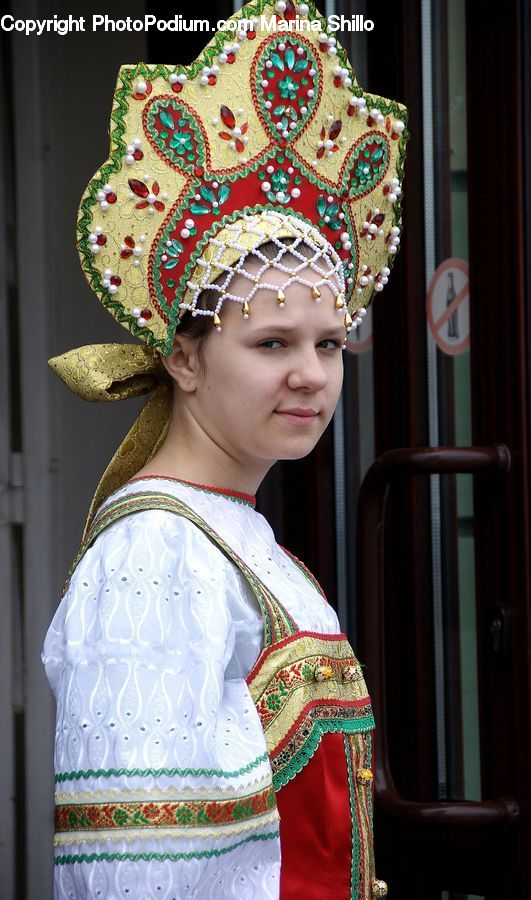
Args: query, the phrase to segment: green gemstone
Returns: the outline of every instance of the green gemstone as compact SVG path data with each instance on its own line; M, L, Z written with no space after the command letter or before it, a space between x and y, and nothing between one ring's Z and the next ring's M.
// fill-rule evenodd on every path
M278 154L276 158L276 159L279 164L281 164L284 162L285 158L283 154Z
M304 77L302 78L301 79L301 84L305 86L308 85L309 81L308 78Z
M265 173L262 171L258 173L258 177L260 180L264 180L265 178Z
M300 176L295 176L294 181L295 185L298 185L302 183L302 180Z
M187 154L187 160L190 162L194 162L195 158L195 157L194 153L191 153Z
M334 245L334 248L337 250L341 249L341 241L336 241Z
M267 72L267 77L270 79L274 78L274 76L275 74L273 69L268 69Z
M175 283L174 279L169 279L167 282L167 286L172 289L175 285Z
M272 100L275 98L275 94L273 92L269 92L265 95L268 100Z
M178 123L179 127L183 127L187 124L185 119L182 119L182 118L178 120Z
M160 133L160 137L164 140L166 140L167 139L169 135L167 131L161 131Z

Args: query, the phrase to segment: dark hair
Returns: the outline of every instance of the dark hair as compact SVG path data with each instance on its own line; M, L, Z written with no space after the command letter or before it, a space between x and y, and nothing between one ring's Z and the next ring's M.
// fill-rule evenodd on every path
M197 340L196 349L201 369L204 372L204 359L202 355L202 347L208 335L212 333L212 317L203 315L193 316L191 310L186 310L177 328L176 335L182 335ZM207 288L198 297L197 306L201 309L214 311L219 299L219 292ZM278 254L278 245L273 241L268 241L259 247L261 253L269 260L275 259ZM297 251L306 258L311 258L314 254L312 248L302 240L297 246ZM294 242L295 238L287 237L280 240L289 247ZM253 253L249 253L245 260L259 260L258 256ZM214 281L219 284L226 277L224 272ZM283 258L296 259L292 254L284 254Z

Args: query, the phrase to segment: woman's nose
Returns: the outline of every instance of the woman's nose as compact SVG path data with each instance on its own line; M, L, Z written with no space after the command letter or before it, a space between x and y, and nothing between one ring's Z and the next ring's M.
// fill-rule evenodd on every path
M293 357L291 361L291 365L288 377L288 384L291 389L305 387L314 391L323 389L326 385L328 377L327 372L322 360L319 356L318 350L314 347L310 349L298 351Z

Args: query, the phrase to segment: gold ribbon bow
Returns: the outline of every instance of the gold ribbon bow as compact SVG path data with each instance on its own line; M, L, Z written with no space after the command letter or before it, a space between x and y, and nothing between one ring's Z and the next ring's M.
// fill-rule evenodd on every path
M94 344L73 349L48 361L49 365L73 393L86 400L93 402L109 402L139 396L154 391L153 396L149 399L118 448L104 472L92 499L84 531L84 537L96 512L106 498L122 486L151 459L166 437L171 413L172 397L171 381L165 370L159 353L148 346L127 344Z

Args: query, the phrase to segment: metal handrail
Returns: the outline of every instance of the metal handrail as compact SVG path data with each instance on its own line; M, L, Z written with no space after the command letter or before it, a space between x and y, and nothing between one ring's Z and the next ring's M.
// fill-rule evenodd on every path
M385 701L384 608L383 584L384 560L384 527L386 503L391 482L397 477L409 474L462 473L488 472L504 476L510 471L511 457L508 447L503 442L490 445L470 447L423 447L401 448L388 451L376 459L366 474L360 489L358 503L358 596L363 597L364 605L360 634L363 644L365 661L371 670L371 694L377 720L375 735L375 792L380 806L388 815L405 820L437 825L475 827L510 825L518 818L520 812L518 802L510 797L489 801L411 801L402 797L396 788L389 764Z

